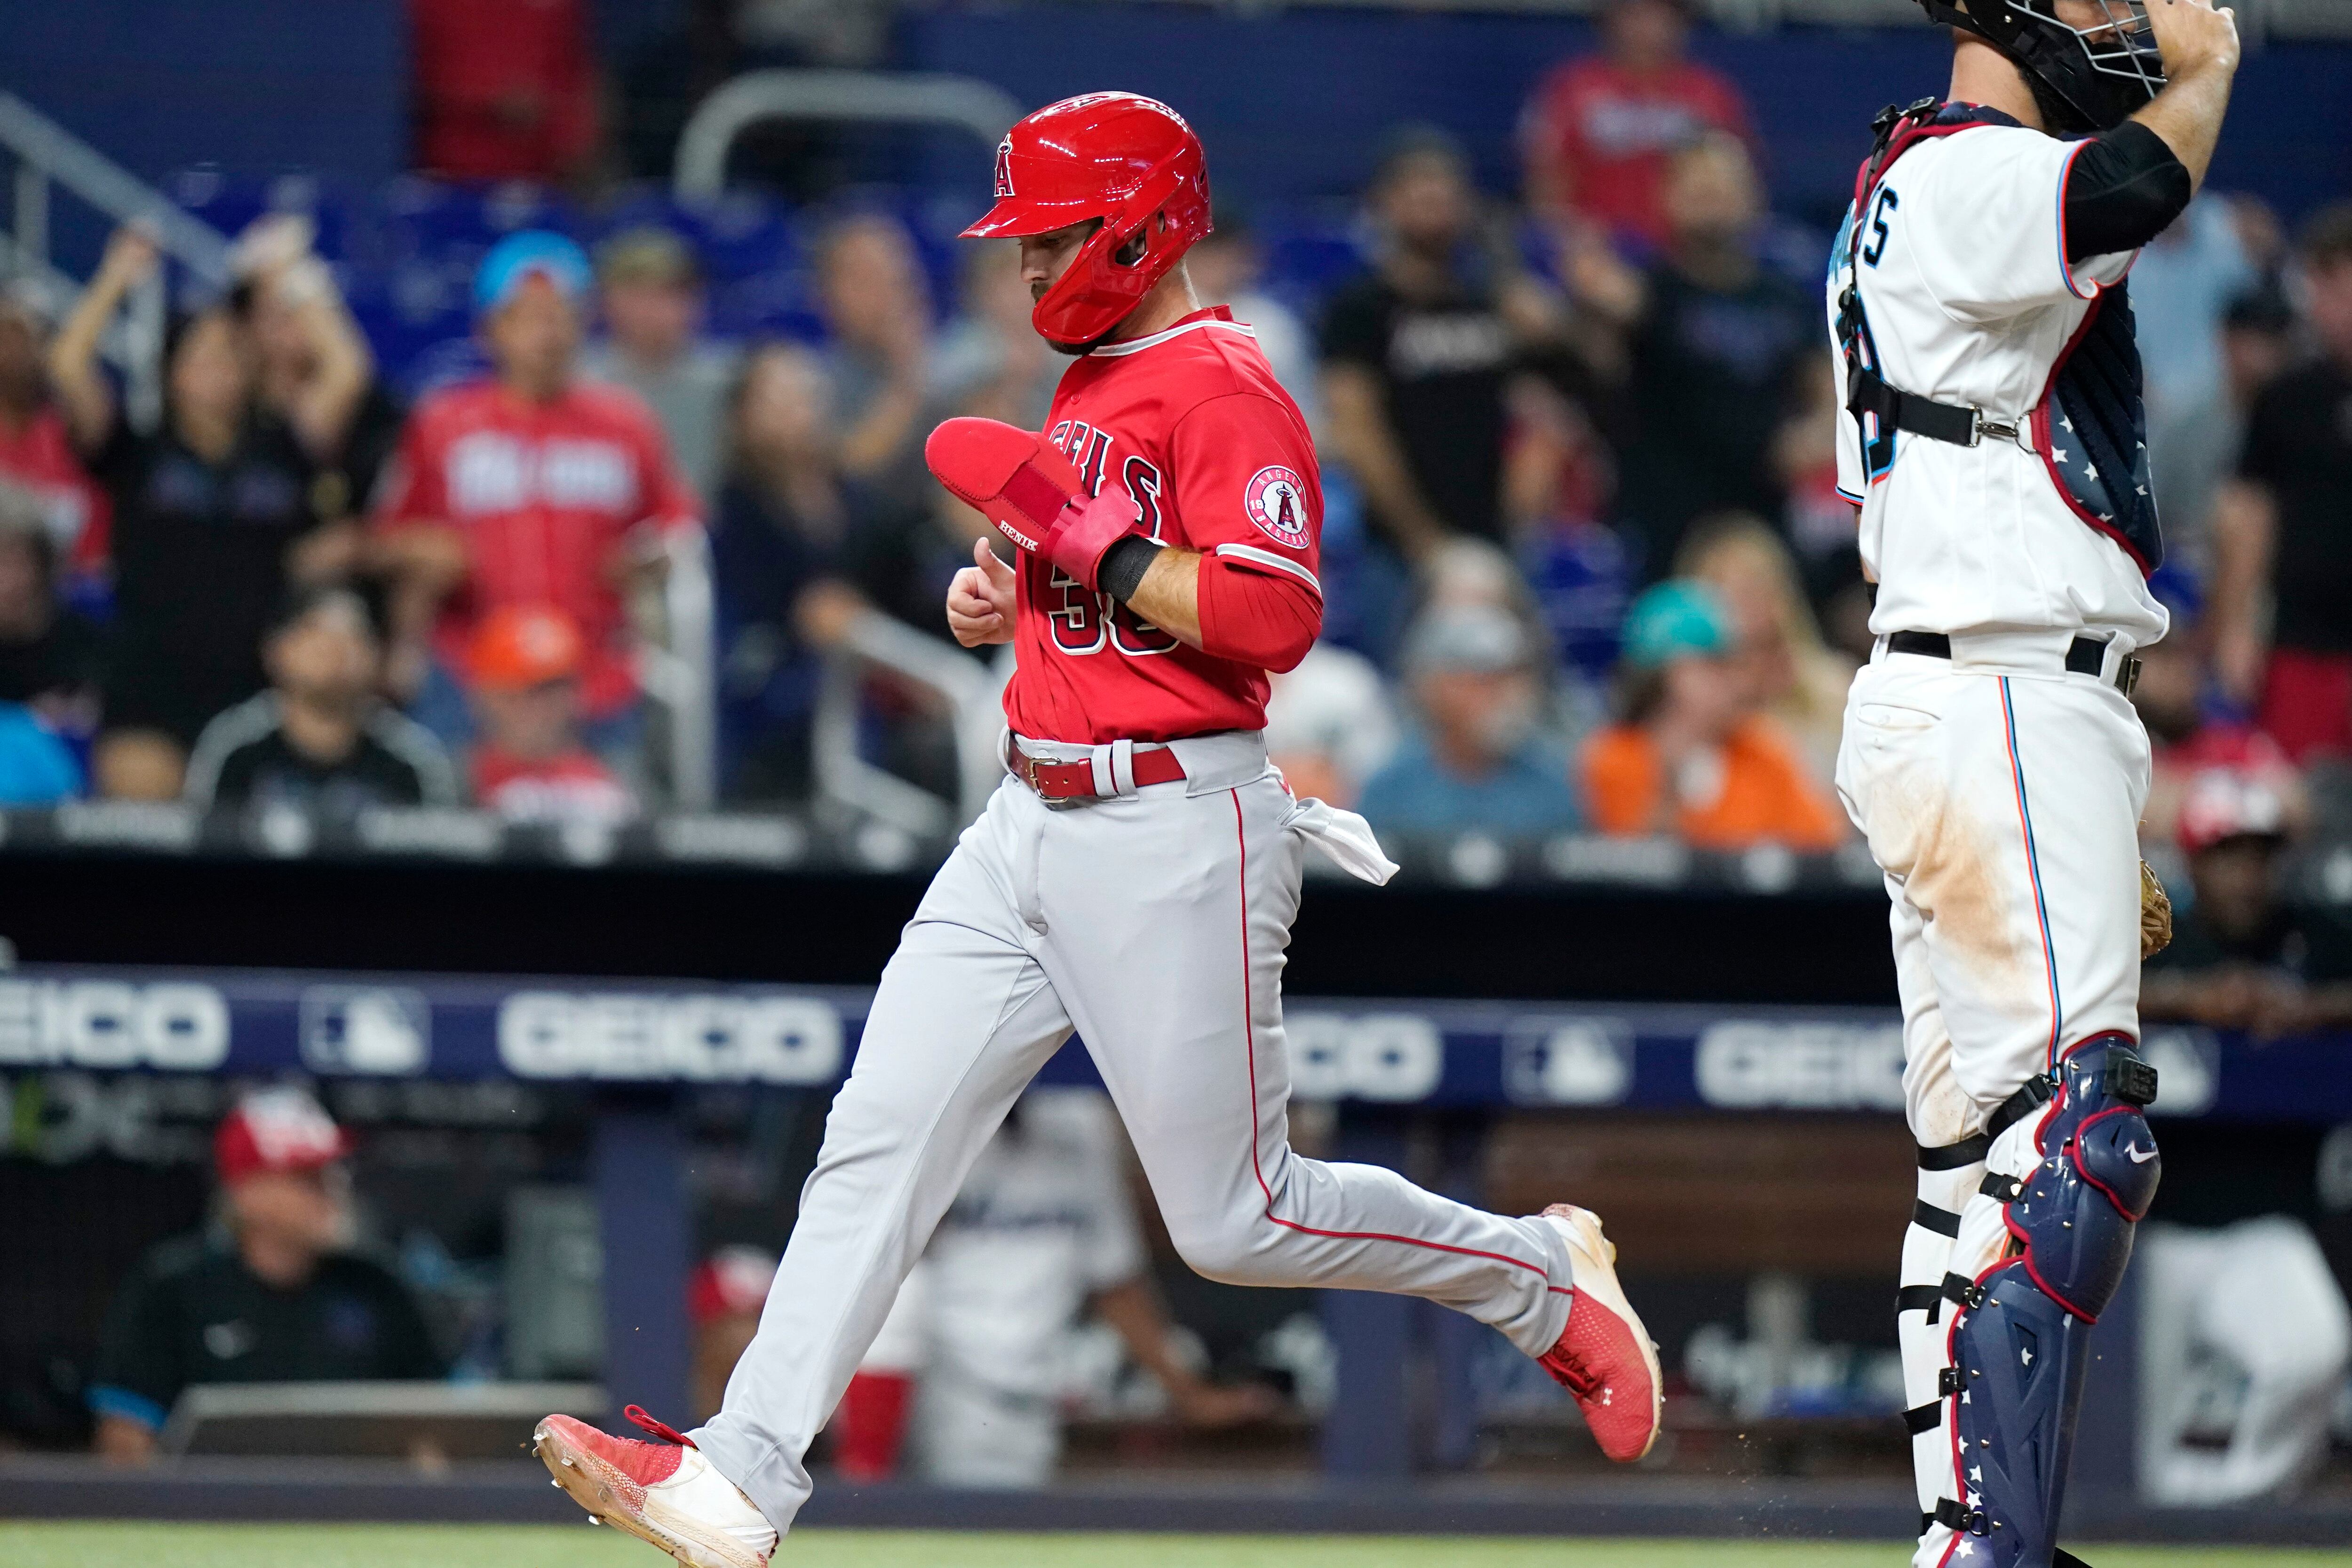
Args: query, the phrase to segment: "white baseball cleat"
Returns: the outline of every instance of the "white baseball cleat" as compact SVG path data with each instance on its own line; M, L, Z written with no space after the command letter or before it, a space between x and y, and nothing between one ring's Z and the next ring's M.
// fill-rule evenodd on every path
M1559 1231L1571 1254L1573 1294L1570 1316L1559 1341L1538 1363L1571 1393L1606 1457L1622 1463L1640 1459L1652 1449L1662 1426L1662 1375L1655 1347L1622 1291L1614 1270L1615 1247L1604 1238L1597 1215L1570 1205L1553 1205L1540 1217Z
M646 1442L614 1437L565 1415L543 1418L534 1431L534 1448L562 1488L598 1522L611 1524L656 1546L687 1568L765 1568L778 1542L777 1532L740 1490L712 1468L685 1436L630 1405L625 1412L633 1422L665 1441Z

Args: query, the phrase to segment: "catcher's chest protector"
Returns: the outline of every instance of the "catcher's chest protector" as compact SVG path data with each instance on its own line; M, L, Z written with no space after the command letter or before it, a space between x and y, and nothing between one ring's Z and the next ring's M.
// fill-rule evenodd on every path
M1973 1281L1947 1281L1957 1307L1945 1392L1955 1400L1953 1490L1932 1517L1961 1533L1951 1556L1955 1567L2036 1568L2051 1563L2094 1322L2113 1297L2129 1258L2135 1228L2153 1200L2161 1170L2143 1107L2155 1099L2155 1072L2134 1054L2129 1038L2112 1034L2083 1042L2061 1064L2055 1093L2035 1140L2042 1161L2022 1183L1988 1176L1985 1191L2006 1201L2005 1220L2017 1252Z
M2143 372L2126 280L2104 287L2054 364L2017 441L2038 456L2063 503L2081 522L2117 542L2145 576L2162 565L2164 552L2147 455ZM1972 446L1986 427L1976 410L1941 403L1892 387L1883 379L1861 288L1864 241L1874 193L1905 153L1922 143L1986 125L2016 125L2008 116L1973 105L1927 100L1878 117L1874 151L1859 172L1843 246L1835 258L1839 281L1837 334L1846 376L1848 413L1859 423L1865 471L1874 480L1894 463L1898 431Z

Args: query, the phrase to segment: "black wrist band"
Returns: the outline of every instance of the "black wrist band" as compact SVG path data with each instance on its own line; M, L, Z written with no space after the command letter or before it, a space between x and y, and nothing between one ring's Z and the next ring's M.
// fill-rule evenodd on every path
M1137 590L1153 560L1163 548L1140 534L1131 534L1117 541L1105 552L1097 567L1097 585L1120 603L1126 603Z

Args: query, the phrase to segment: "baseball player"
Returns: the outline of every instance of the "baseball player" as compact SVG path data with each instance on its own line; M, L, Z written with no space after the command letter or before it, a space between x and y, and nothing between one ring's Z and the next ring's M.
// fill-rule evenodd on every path
M1874 655L1852 685L1837 774L1840 791L1885 876L1905 1024L1907 1114L1918 1148L1918 1199L1904 1248L1898 1316L1923 1527L1916 1565L2065 1564L2055 1537L2091 1324L2114 1291L2160 1170L2146 1119L2156 1075L2134 1054L2143 911L2136 830L2148 783L2149 745L2127 697L2139 649L2164 635L2168 617L2144 581L2161 559L2126 276L2136 252L2181 213L2210 162L2239 55L2232 15L2202 0L1920 0L1956 39L1949 94L1884 114L1831 261L1830 315L1851 417L1840 421L1840 488L1861 507L1861 557L1877 585Z
M1017 238L1038 332L1070 357L1042 436L983 420L950 420L926 446L935 476L993 520L1018 551L1010 568L983 541L946 597L949 624L966 644L1014 642L1019 664L1005 694L1008 777L935 879L886 969L756 1335L730 1381L722 1412L689 1437L640 1419L663 1443L618 1440L560 1416L541 1424L538 1447L558 1481L593 1513L702 1568L759 1568L811 1490L803 1458L887 1312L898 1285L1017 1093L1075 1030L1085 1040L1127 1127L1177 1249L1200 1273L1227 1282L1394 1291L1437 1300L1493 1325L1570 1387L1605 1452L1632 1460L1655 1439L1661 1402L1655 1350L1622 1291L1596 1218L1563 1205L1527 1218L1490 1215L1421 1190L1389 1169L1305 1160L1289 1148L1280 976L1307 842L1376 883L1393 872L1360 819L1290 794L1262 745L1268 672L1295 666L1318 632L1320 490L1310 437L1244 324L1197 304L1180 260L1210 225L1203 153L1189 125L1163 104L1125 93L1095 93L1053 104L1018 122L997 151L994 207L966 235Z

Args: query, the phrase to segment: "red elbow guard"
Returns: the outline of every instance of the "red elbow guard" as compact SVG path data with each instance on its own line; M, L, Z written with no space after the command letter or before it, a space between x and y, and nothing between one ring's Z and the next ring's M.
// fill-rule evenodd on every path
M1231 558L1210 553L1202 559L1198 581L1198 601L1202 649L1211 654L1281 674L1296 667L1319 634L1323 606L1318 593L1303 580L1240 563Z

